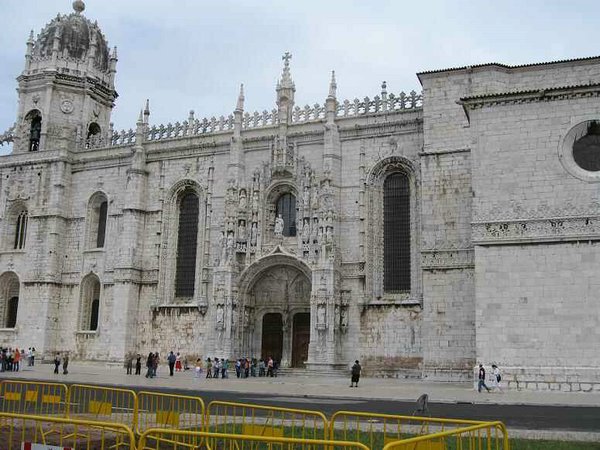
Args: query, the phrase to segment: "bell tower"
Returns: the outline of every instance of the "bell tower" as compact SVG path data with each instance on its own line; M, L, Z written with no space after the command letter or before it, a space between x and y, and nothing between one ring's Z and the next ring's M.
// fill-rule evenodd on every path
M35 40L32 31L27 42L24 70L17 79L19 103L15 129L13 153L23 153L33 151L60 150L75 151L79 148L84 148L89 139L105 139L108 134L111 113L117 95L114 85L117 57L116 47L110 52L106 40L96 22L92 22L83 15L85 5L82 0L75 0L73 4L74 13L66 15L58 15L46 25Z

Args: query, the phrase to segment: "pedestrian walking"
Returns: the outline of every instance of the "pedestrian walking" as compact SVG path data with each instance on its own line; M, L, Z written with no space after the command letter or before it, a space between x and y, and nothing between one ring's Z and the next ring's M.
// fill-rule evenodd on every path
M175 365L175 370L179 372L183 371L182 370L182 366L180 353L178 352L177 351Z
M62 365L63 363L63 374L65 375L69 374L68 373L69 357L68 354L65 354L63 358Z
M273 359L270 357L268 358L267 367L267 371L266 376L269 377L273 377L273 373L274 363Z
M497 365L493 364L492 363L493 374L492 372L493 377L492 382L492 387L496 389L502 393L504 392L502 388L500 383L502 378L501 375L500 371Z
M61 362L60 357L61 356L57 353L55 356L54 361L54 374L58 374L59 372L59 367Z
M212 378L212 362L210 356L207 360L207 369L206 378Z
M177 358L173 351L170 351L170 352L167 358L168 363L169 367L170 376L173 376L174 374L174 369Z
M133 355L129 354L126 358L126 372L128 375L132 374L133 368Z
M137 375L141 375L141 356L138 352L136 359L135 368L135 374Z
M198 379L201 377L202 369L202 362L200 358L197 358L195 368L195 378L199 378Z
M489 392L490 392L490 388L486 385L485 380L486 372L482 364L479 365L478 380L478 392L480 393L482 389L483 388L484 388Z
M359 360L355 360L355 361L351 369L351 382L350 387L358 387L358 383L359 381L362 368L360 364L359 365Z
M145 376L147 378L152 378L153 368L153 360L154 356L152 352L150 352L147 358L146 364L147 370L147 372Z

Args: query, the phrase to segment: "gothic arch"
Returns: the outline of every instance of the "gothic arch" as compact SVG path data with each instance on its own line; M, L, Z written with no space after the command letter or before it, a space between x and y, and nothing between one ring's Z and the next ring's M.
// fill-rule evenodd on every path
M86 217L86 248L101 248L105 247L108 215L108 205L109 201L106 193L102 191L98 191L90 196L88 203Z
M20 297L20 283L18 275L14 272L4 272L0 277L0 328L16 328L18 308Z
M241 295L246 295L252 288L257 281L270 269L277 266L288 266L296 269L305 275L310 282L312 279L312 272L310 268L307 264L293 256L283 253L274 253L263 257L256 261L241 273L238 282L238 288Z
M98 331L100 311L101 301L101 285L99 277L95 273L91 272L83 278L80 285L80 299L79 318L78 329L82 331L89 331L96 332Z
M204 252L204 236L206 221L206 199L205 190L195 180L183 179L175 183L169 190L163 210L163 223L160 268L159 304L183 304L198 303L201 294L200 290L202 269L204 262L202 256ZM175 262L178 256L178 244L180 236L180 211L182 199L189 194L196 195L198 202L197 228L195 260L193 272L193 295L177 296L175 286L178 270Z
M42 113L37 109L32 109L25 115L22 126L22 135L27 143L27 151L36 151L40 150L40 144L42 125Z
M366 191L367 196L366 257L366 287L365 292L372 293L371 301L389 303L412 304L420 303L422 295L420 263L420 175L414 163L401 156L391 156L381 160L374 164L367 174ZM384 287L384 186L387 178L396 174L401 174L406 176L410 198L408 211L410 218L409 232L410 252L410 289L399 291L387 291Z

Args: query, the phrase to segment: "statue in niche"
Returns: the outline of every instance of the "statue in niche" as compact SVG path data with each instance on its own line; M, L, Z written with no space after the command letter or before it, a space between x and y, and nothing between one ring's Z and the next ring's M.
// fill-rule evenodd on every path
M304 223L302 229L302 239L304 243L306 243L310 242L310 230L309 219L304 219Z
M232 308L232 323L235 327L237 325L238 319L238 308L234 305Z
M247 205L247 198L246 191L247 190L244 189L240 190L239 199L239 208L241 209L245 209Z
M227 246L227 238L224 231L221 231L219 242L221 251L221 255L220 260L221 263L225 262L226 258Z
M253 222L251 226L250 235L250 240L251 246L256 246L257 244L257 231L258 233L257 227L257 223L255 222Z
M303 204L305 208L308 208L310 204L310 193L309 188L306 184L304 187L303 196Z
M250 323L250 308L246 307L244 308L244 312L243 323L244 327L248 327Z
M255 190L253 194L252 205L252 206L254 209L258 209L259 205L259 195L258 190Z
M347 328L348 324L348 307L346 306L342 306L340 312L340 327L343 329Z
M331 227L327 227L325 239L325 241L327 244L331 244L333 240L333 228Z
M246 240L246 227L245 222L244 220L240 220L238 226L238 241L243 242L247 241Z
M325 323L325 318L326 308L325 310L326 305L324 304L320 304L318 305L317 306L317 324L320 325L324 325Z
M216 317L216 322L218 326L222 326L224 323L224 305L220 304L218 306L217 304Z
M315 217L313 218L313 222L311 230L311 239L313 243L317 243L318 241L318 227L319 229L318 219L319 218Z
M233 232L229 232L227 239L227 256L232 259L234 252L234 234Z
M274 234L279 237L282 236L283 231L284 227L284 220L281 215L282 214L278 214L277 218L275 220Z

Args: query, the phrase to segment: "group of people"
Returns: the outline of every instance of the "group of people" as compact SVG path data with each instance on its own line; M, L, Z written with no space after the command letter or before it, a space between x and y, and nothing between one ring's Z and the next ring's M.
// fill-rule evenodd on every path
M479 364L478 371L478 380L477 389L480 394L484 388L489 392L491 392L493 388L503 393L503 390L500 384L502 377L499 369L496 364L492 364L492 372L491 376L488 380L486 377L486 371L483 364ZM491 381L491 388L487 385L485 380Z
M27 351L23 349L13 348L8 347L0 349L0 372L11 371L19 371L22 367L22 363L27 359L27 366L34 366L36 351L34 347L29 347Z
M244 357L236 360L234 365L237 378L262 377L272 377L276 376L278 364L270 357L262 359ZM212 360L209 356L206 361L206 378L229 378L230 361L226 358L220 358L216 357ZM203 370L202 361L199 357L196 363L196 377L200 377Z
M68 373L69 357L68 353L64 353L62 357L62 359L60 353L56 353L56 354L53 361L54 365L54 374L59 374L59 368L62 362L63 369L62 370L64 375L67 375Z

